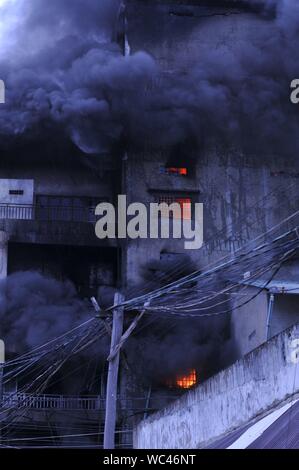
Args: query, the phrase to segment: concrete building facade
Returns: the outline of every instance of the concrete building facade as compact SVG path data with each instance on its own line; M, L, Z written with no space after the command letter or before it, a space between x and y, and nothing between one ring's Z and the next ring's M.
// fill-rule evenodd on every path
M145 281L144 272L149 262L154 261L157 267L166 260L171 262L170 275L177 277L183 275L189 263L202 270L226 257L230 258L249 241L262 234L295 212L298 205L299 192L297 182L299 166L295 160L263 150L258 154L243 147L242 142L216 142L198 130L196 146L184 136L160 147L146 141L137 147L129 146L116 155L85 156L72 146L59 150L53 141L31 144L3 155L0 167L0 280L19 270L36 270L62 280L71 279L81 297L87 298L94 294L102 304L108 293L108 302L112 303L114 290L121 289L130 297L145 286L148 291L155 283ZM152 57L160 69L159 80L153 82L145 93L150 93L162 86L165 79L184 74L210 52L226 58L228 62L249 44L258 42L266 30L271 31L273 25L271 17L266 17L246 2L207 1L195 0L178 1L174 0L163 1L127 0L125 15L118 19L118 41L127 55L143 50ZM128 203L141 202L148 206L150 202L204 203L204 246L199 250L184 250L184 240L141 239L135 240L99 240L95 234L95 206L102 201L116 203L118 194L127 194ZM231 335L235 335L240 357L261 345L268 338L266 333L269 292L265 292L232 318ZM280 319L269 333L271 337L299 320L293 299L282 305L277 298ZM138 446L159 445L156 441L147 442L143 435L149 425L143 423L139 429ZM200 442L171 441L171 431L167 431L165 446L200 444ZM242 365L238 364L229 374L243 375ZM203 430L205 442L214 437L212 430ZM201 402L211 399L207 388L201 397ZM219 430L219 434L234 424L230 415L228 424ZM128 391L133 389L126 378L124 388ZM248 419L263 408L257 406ZM23 152L27 156L26 163L20 158ZM154 281L156 272L154 268L150 274ZM279 399L285 399L285 389ZM215 380L220 388L219 376ZM285 282L290 280L286 272ZM213 381L205 387L213 387ZM211 400L210 409L215 405Z

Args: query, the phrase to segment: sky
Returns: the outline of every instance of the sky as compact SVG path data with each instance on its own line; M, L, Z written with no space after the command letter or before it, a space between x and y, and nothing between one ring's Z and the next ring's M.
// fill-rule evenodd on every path
M12 43L12 35L11 37L12 32L20 21L20 13L18 10L21 6L21 0L0 0L0 57L3 52L7 48L9 43Z

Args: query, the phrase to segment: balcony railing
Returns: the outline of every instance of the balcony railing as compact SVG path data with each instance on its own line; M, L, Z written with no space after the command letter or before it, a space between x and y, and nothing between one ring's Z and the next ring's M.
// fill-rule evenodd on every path
M34 396L27 394L18 393L16 394L4 394L3 401L3 408L7 409L12 408L26 408L40 410L48 409L71 410L99 410L104 409L104 399L101 399L97 396L85 397L67 397L59 395L44 395Z
M51 205L47 206L43 205L30 205L8 204L0 204L0 220L27 220L48 221L78 222L95 223L95 207L71 206L57 206Z
M15 409L24 409L45 410L49 409L60 410L79 410L96 411L105 410L106 399L99 396L88 396L84 397L76 396L50 395L46 394L40 395L33 395L16 392L11 393L4 393L3 396L2 407L4 410ZM146 408L154 411L160 408L164 404L165 407L171 399L171 401L178 397L179 395L172 394L174 396L163 396L156 398L152 397L150 407L147 403L147 397L138 397L130 399L118 396L117 402L120 409L133 410L140 410L145 411Z

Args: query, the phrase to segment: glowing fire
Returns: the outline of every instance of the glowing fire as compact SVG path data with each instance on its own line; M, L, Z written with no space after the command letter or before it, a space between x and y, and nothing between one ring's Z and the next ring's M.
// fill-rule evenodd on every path
M176 384L179 388L188 389L195 385L197 381L196 372L196 370L194 369L192 370L191 370L189 374L185 376L181 376L177 377L176 382Z
M192 204L191 198L177 198L175 202L176 202L179 204L180 204L183 219L187 220L191 220L192 216L192 209L191 202Z
M187 168L185 167L169 167L166 169L167 173L172 174L184 176L187 176L188 172Z

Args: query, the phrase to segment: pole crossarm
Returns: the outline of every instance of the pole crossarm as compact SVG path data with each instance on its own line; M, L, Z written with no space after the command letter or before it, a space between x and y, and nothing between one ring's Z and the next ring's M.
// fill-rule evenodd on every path
M110 353L107 360L109 361L113 360L124 344L133 332L141 319L144 315L146 311L146 307L150 306L150 302L146 302L144 305L145 308L137 315L126 331L122 336L119 342L113 349Z

